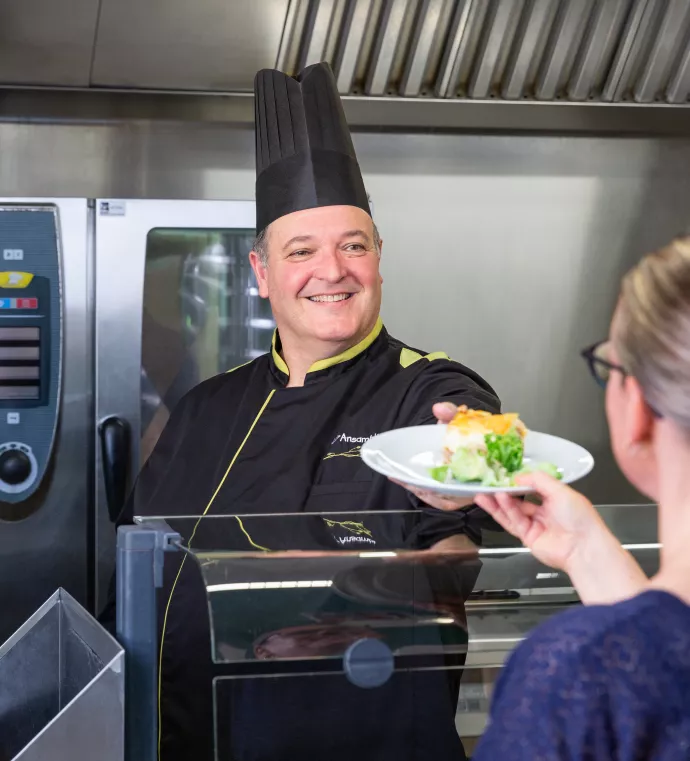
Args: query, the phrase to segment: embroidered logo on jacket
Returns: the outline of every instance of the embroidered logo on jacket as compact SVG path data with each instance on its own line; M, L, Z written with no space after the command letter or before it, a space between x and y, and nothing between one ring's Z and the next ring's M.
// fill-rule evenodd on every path
M360 457L360 451L361 447L358 446L344 452L340 453L331 452L325 455L324 460L331 459L337 457L356 458Z
M329 528L335 529L334 534L335 539L340 545L359 544L371 544L375 546L376 542L371 531L365 527L363 523L352 521L335 521L324 518L323 520Z
M356 444L357 445L343 452L330 452L322 459L327 460L337 457L356 458L360 457L360 453L361 445L370 440L374 435L360 437L350 436L344 433L340 433L333 439L332 446L338 443Z

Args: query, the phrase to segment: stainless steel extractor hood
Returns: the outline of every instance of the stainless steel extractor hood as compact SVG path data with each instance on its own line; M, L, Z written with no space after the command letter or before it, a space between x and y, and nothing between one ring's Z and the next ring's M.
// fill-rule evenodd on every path
M331 61L353 127L472 129L534 129L690 133L690 2L683 0L194 0L0 0L0 118L55 115L59 117L207 119L249 123L253 118L251 90L255 71L272 65L292 73L315 61ZM45 89L61 88L59 97Z

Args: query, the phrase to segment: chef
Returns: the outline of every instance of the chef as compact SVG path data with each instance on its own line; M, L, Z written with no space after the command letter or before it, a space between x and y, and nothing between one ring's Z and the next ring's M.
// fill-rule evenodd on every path
M119 523L149 515L205 516L230 514L357 511L363 522L326 522L320 547L389 547L401 544L428 549L471 522L471 511L451 514L424 506L413 495L370 470L358 456L362 443L375 434L399 427L435 422L431 406L446 401L498 413L500 404L495 392L480 376L442 353L412 348L389 335L380 318L382 280L379 269L381 245L331 69L326 63L310 66L295 78L274 70L260 70L255 79L256 127L256 243L250 257L261 297L269 299L277 327L269 354L197 385L177 405L156 446L142 470ZM395 675L382 689L362 690L342 680L283 679L280 684L238 683L231 699L232 755L234 761L300 761L307 758L456 761L465 757L453 722L457 695L435 675ZM163 761L212 761L214 731L208 609L199 570L187 556L168 562L160 600L159 757ZM367 521L367 511L419 510L415 525L394 537L385 521ZM268 521L262 529L242 531L248 547L280 548L279 528L272 537Z

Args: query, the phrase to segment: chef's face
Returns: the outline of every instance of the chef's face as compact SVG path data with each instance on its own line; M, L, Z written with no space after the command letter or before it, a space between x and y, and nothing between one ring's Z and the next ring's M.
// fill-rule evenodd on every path
M269 299L283 345L288 340L300 342L326 344L323 348L332 355L352 346L367 336L375 326L380 311L382 279L379 272L379 255L375 247L372 218L361 209L350 206L329 206L294 212L271 223L267 237L268 262L264 267L255 251L250 254L251 263L257 278L260 296Z

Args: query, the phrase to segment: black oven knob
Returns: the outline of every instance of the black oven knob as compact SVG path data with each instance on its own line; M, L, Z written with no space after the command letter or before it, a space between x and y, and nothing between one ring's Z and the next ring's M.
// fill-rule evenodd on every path
M30 458L22 451L15 449L9 449L0 454L0 479L9 485L14 486L20 484L29 479L32 471L32 464Z

